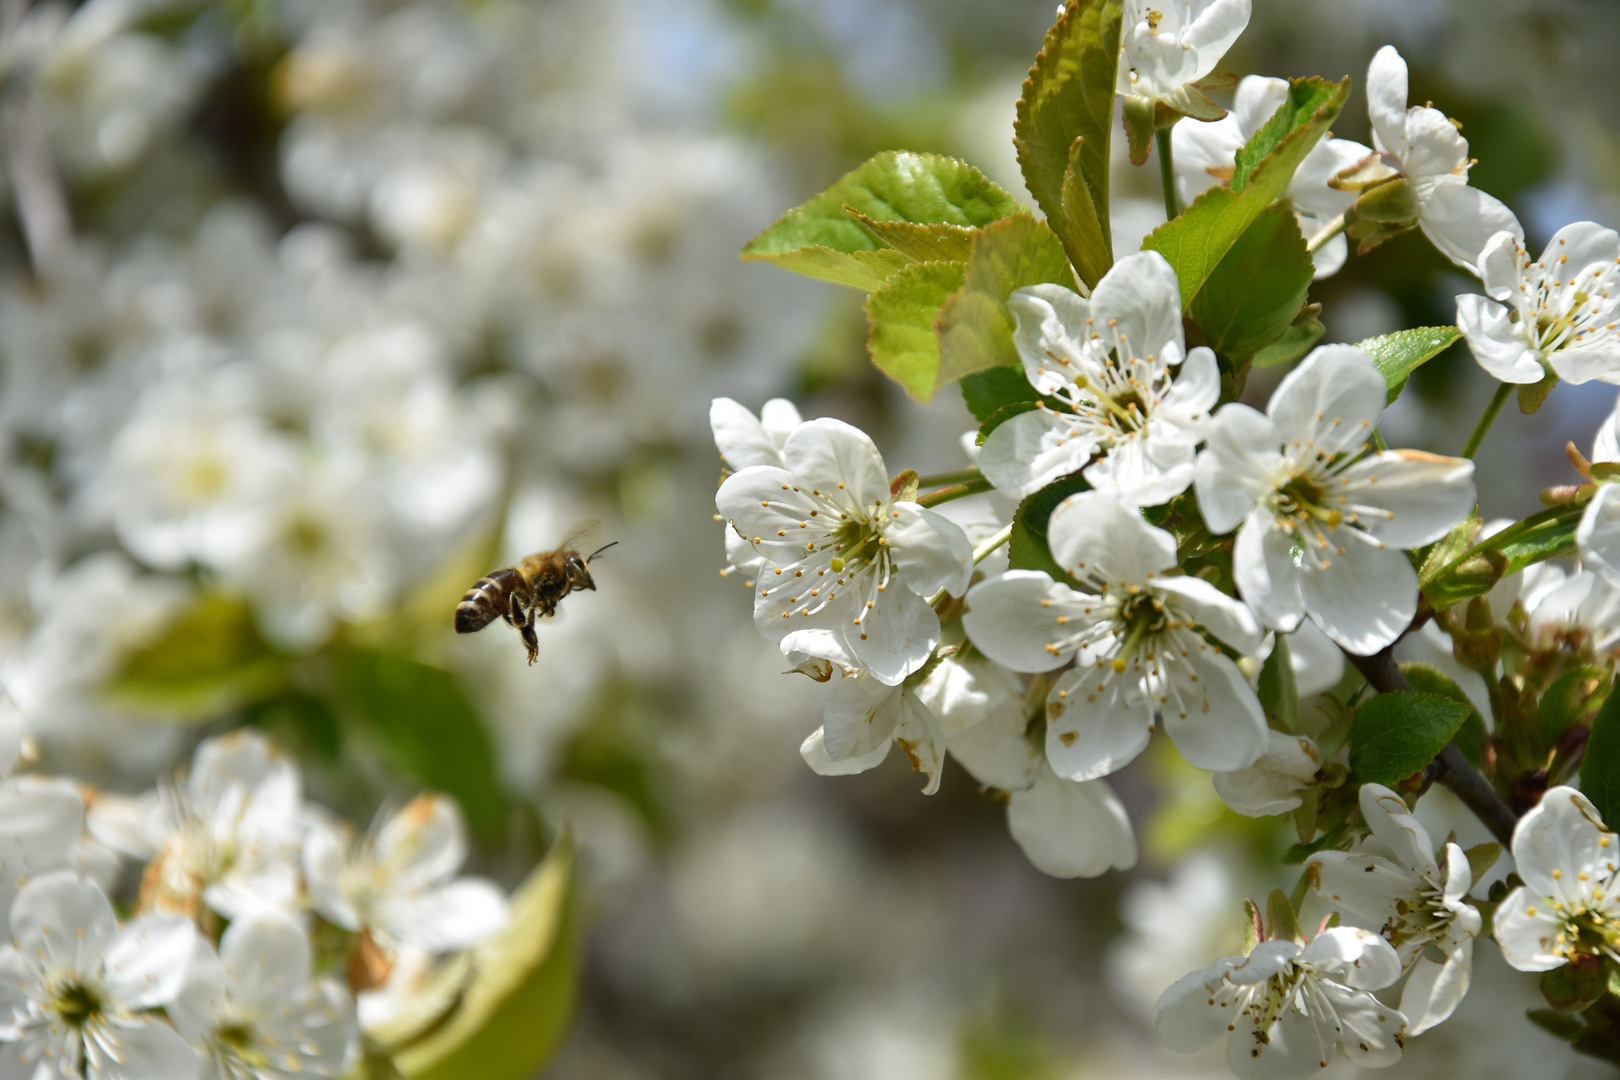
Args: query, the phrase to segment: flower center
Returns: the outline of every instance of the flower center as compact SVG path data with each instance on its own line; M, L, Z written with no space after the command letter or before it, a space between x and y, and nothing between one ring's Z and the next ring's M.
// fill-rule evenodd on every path
M97 990L81 982L73 981L65 984L53 994L49 1008L69 1027L82 1028L101 1013L105 1003Z
M1344 521L1341 512L1324 507L1325 487L1316 482L1307 474L1301 474L1294 477L1277 490L1274 503L1276 515L1300 521L1304 518L1310 518L1322 522L1328 529L1336 528Z

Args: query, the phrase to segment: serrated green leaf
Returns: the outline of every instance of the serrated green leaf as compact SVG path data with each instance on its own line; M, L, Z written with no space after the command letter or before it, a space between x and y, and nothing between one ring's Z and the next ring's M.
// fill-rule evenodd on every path
M1476 764L1488 732L1483 716L1457 683L1434 666L1418 662L1403 662L1399 666L1413 690L1446 697L1466 706L1470 712L1452 738L1466 757Z
M890 221L879 221L846 206L846 211L879 239L913 262L964 262L970 257L976 229L951 224Z
M1420 327L1362 340L1355 346L1368 354L1385 379L1389 388L1388 401L1392 403L1401 393L1411 372L1436 356L1460 339L1460 331L1454 326Z
M189 721L213 718L225 712L268 699L287 685L290 659L276 652L258 633L249 606L241 599L203 591L151 640L123 657L114 676L100 688L104 699L122 710L157 717Z
M1202 194L1179 217L1159 227L1144 242L1144 248L1160 251L1177 273L1184 309L1189 308L1205 283L1235 244L1270 204L1285 193L1297 167L1335 120L1349 91L1349 79L1333 85L1317 78L1293 80L1289 90L1290 100L1314 103L1309 113L1254 165L1241 192L1226 186L1211 187ZM1250 142L1262 137L1264 127Z
M505 830L507 803L495 773L493 752L480 719L466 699L453 674L398 652L354 648L342 651L335 657L341 693L340 705L347 720L365 731L398 770L417 781L457 799L474 834L486 841L498 839Z
M1059 480L1026 498L1015 512L1009 544L1009 568L1039 570L1047 573L1056 581L1074 585L1079 584L1052 558L1047 539L1047 526L1052 512L1069 496L1089 489L1090 485L1078 474Z
M1315 270L1290 202L1284 198L1266 207L1218 260L1187 310L1190 317L1203 331L1210 346L1225 357L1247 357L1278 339L1292 324L1305 302Z
M1233 175L1230 184L1233 191L1241 193L1249 184L1257 169L1266 157L1277 151L1287 137L1297 130L1311 122L1316 111L1329 105L1337 92L1337 85L1318 80L1294 80L1284 101L1274 113L1235 155Z
M1357 707L1351 734L1349 764L1362 781L1394 785L1424 768L1450 741L1467 718L1471 706L1437 694L1402 691L1379 694Z
M1620 694L1611 693L1594 719L1580 774L1580 789L1592 803L1605 823L1620 822Z
M1120 46L1122 3L1118 0L1069 0L1049 32L1024 84L1014 127L1014 144L1026 185L1057 234L1084 281L1092 287L1112 263L1109 212L1110 144Z
M1292 363L1302 358L1318 343L1325 333L1325 327L1318 318L1313 316L1305 320L1292 324L1272 343L1258 350L1253 357L1252 366L1256 368L1276 367Z
M1020 402L1035 402L1041 396L1028 381L1020 364L1007 364L972 373L961 378L960 383L965 405L982 424L1005 406Z
M565 834L512 898L509 927L472 950L475 973L456 1011L438 1028L397 1054L393 1063L410 1080L461 1080L470 1076L486 1080L517 1080L534 1075L556 1052L568 1030L577 994L578 956L574 842Z
M903 387L917 401L930 401L937 387L939 371L939 347L935 324L942 304L963 285L966 267L957 262L922 262L905 267L879 289L868 296L865 306L869 327L868 347L873 363Z
M1074 290L1076 283L1068 259L1056 235L1043 223L1021 213L993 224L978 232L963 285L942 307L937 324L940 342L940 383L976 372L1019 361L1012 337L1015 321L1005 302L1016 288L1042 283L1056 283Z
M1460 601L1486 593L1502 578L1539 562L1574 555L1575 549L1574 534L1586 505L1578 502L1557 506L1531 516L1489 537L1444 567L1422 586L1423 594L1437 611Z
M880 238L847 211L846 207L873 221L954 225L972 230L1022 210L1017 201L967 163L940 155L888 150L872 158L753 238L741 251L742 259L769 261L804 274L868 290L877 289L903 267L917 260Z

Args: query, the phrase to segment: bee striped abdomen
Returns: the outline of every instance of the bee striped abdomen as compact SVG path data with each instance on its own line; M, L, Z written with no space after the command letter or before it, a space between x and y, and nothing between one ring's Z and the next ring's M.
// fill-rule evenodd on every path
M494 620L509 614L512 591L522 580L512 568L495 571L483 577L468 590L456 608L454 623L457 633L477 632Z

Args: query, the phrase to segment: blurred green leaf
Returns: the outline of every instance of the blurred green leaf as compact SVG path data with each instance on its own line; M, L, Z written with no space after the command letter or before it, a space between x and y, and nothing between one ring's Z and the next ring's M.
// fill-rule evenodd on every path
M1411 372L1438 355L1461 338L1460 331L1453 325L1415 328L1363 340L1355 346L1367 353L1386 380L1389 390L1388 401L1393 402L1402 391Z
M1580 773L1579 788L1592 803L1605 823L1620 822L1620 694L1610 693L1595 717Z
M1275 367L1292 363L1302 358L1318 343L1325 333L1325 327L1317 317L1312 316L1289 326L1275 341L1256 351L1251 365L1257 368Z
M495 773L493 752L479 717L466 698L452 673L396 652L354 648L340 652L335 658L346 719L366 730L397 769L418 782L456 798L474 834L486 843L498 839L506 827L507 803Z
M1296 731L1299 715L1299 700L1287 636L1279 633L1274 637L1274 645L1262 668L1257 689L1258 697L1272 728L1285 733Z
M506 930L472 950L474 974L455 1012L439 1027L394 1056L400 1073L415 1080L520 1080L531 1076L553 1056L568 1031L578 990L578 953L574 842L566 833L511 899L511 920Z
M1109 211L1110 146L1123 9L1120 0L1069 0L1050 30L1023 86L1014 127L1014 143L1026 186L1055 230L1086 285L1094 286L1112 263Z
M1357 707L1351 733L1349 764L1362 781L1394 785L1424 768L1451 740L1468 716L1471 706L1444 696L1430 693L1400 691L1380 694Z
M1599 712L1610 693L1610 678L1603 669L1585 664L1562 672L1543 693L1538 703L1541 723L1536 749L1540 753L1550 753L1564 732L1577 725L1591 722Z
M1247 357L1275 341L1288 330L1304 305L1314 274L1313 264L1289 201L1284 199L1267 206L1219 259L1188 308L1188 314L1204 333L1210 346L1226 357Z
M878 222L938 223L975 229L1020 211L1018 202L968 164L945 156L888 150L872 158L753 238L741 251L742 259L769 261L806 275L868 290L877 289L903 267L917 260L882 240L853 216L850 210Z
M1467 707L1468 715L1452 737L1466 758L1477 764L1488 731L1481 713L1455 681L1432 665L1416 662L1403 662L1399 666L1413 690L1449 698Z
M1177 273L1184 308L1190 308L1206 281L1247 230L1273 202L1284 194L1299 164L1321 138L1341 110L1350 87L1348 78L1336 84L1315 78L1293 80L1289 89L1290 114L1304 117L1253 166L1241 192L1225 185L1208 188L1177 218L1160 226L1144 242L1144 248L1160 251ZM1250 141L1259 149L1268 130L1263 127Z
M964 284L941 308L938 324L941 355L939 377L941 383L975 372L1012 363L1019 359L1011 338L1016 322L1004 302L1018 287L1053 282L1074 290L1076 284L1069 261L1056 235L1043 223L1021 213L987 227L978 234Z
M874 364L901 385L914 400L925 401L932 399L938 384L940 354L935 323L941 307L963 283L966 267L956 262L923 262L906 266L867 299L865 308L870 328L868 347Z
M1453 604L1488 592L1501 578L1539 562L1574 555L1574 534L1585 507L1585 503L1575 502L1554 507L1531 516L1489 537L1436 572L1433 578L1422 585L1423 594L1436 611Z
M1048 546L1047 529L1051 513L1069 496L1089 489L1090 485L1078 474L1059 480L1023 500L1015 512L1009 544L1009 567L1015 569L1041 570L1049 574L1054 580L1072 585L1078 584L1054 559Z
M204 591L151 641L124 656L116 674L101 688L105 698L122 710L189 721L207 719L275 695L286 684L289 658L275 652L258 633L249 606L240 599Z

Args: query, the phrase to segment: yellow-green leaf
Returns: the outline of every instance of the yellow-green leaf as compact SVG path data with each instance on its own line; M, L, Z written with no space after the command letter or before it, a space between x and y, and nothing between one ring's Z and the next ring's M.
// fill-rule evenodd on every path
M1461 338L1461 333L1454 325L1415 328L1363 340L1356 345L1369 355L1389 386L1388 402L1392 402L1399 396L1411 372L1424 363L1438 355Z
M258 633L249 606L241 599L204 591L153 639L124 656L116 674L101 688L106 700L126 711L185 720L202 720L270 697L286 684L289 658L275 652Z
M940 354L935 325L941 307L963 284L966 266L957 262L925 262L908 265L868 298L865 307L870 327L868 346L874 364L901 385L915 400L930 401L938 384Z
M1011 338L1016 323L1005 302L1016 288L1042 283L1057 283L1073 290L1077 286L1061 241L1045 224L1021 213L985 228L978 234L962 287L941 308L938 324L940 347L939 383L1019 360Z

